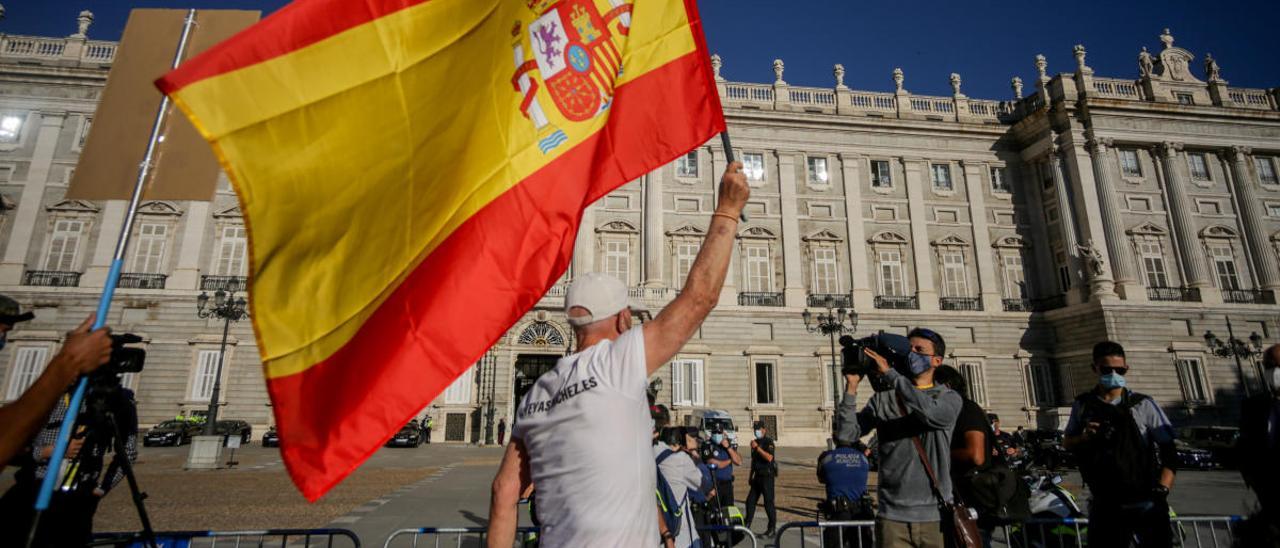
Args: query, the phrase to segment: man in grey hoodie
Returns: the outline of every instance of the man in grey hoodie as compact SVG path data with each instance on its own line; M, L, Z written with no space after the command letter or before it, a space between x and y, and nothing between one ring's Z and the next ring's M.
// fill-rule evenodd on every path
M941 496L950 501L952 497L950 474L950 437L962 405L962 398L950 389L933 383L934 369L943 363L945 343L941 336L929 329L915 328L908 335L911 347L908 362L899 369L891 366L885 358L868 349L863 350L877 365L872 381L877 390L862 411L856 411L855 394L861 376L846 374L846 392L839 406L836 438L844 440L854 440L874 429L877 433L880 468L878 493L879 511L876 523L876 535L879 547L943 548L942 518L939 503L913 441L918 435L938 481Z

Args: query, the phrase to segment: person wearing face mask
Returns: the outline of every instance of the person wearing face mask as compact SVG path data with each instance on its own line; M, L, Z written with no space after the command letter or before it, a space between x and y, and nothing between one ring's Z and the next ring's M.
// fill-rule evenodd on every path
M1088 538L1088 545L1092 547L1130 546L1130 540L1136 538L1138 546L1170 546L1172 542L1167 498L1174 482L1176 455L1174 444L1175 430L1158 404L1150 397L1127 389L1126 375L1129 371L1123 347L1111 340L1096 344L1092 352L1093 368L1099 380L1095 388L1077 397L1064 432L1064 447L1076 455L1081 473L1091 492Z
M753 426L755 439L751 440L751 466L749 478L749 491L746 501L745 525L750 529L754 516L757 502L763 495L768 524L763 536L772 537L776 531L775 480L777 475L776 448L774 440L768 436L768 430L764 421L756 421Z
M1272 525L1271 538L1280 536L1275 529L1280 528L1280 468L1276 468L1280 460L1280 343L1267 348L1263 354L1263 370L1267 391L1250 397L1243 404L1237 453L1240 457L1240 470L1245 482L1257 495L1264 523Z
M887 358L868 348L863 352L875 362L871 383L876 392L861 411L856 410L856 390L862 378L856 374L845 374L846 392L838 407L836 440L855 440L873 429L877 435L879 509L875 529L877 545L883 547L942 548L945 544L938 495L951 503L953 490L950 471L951 436L962 406L961 397L951 389L934 383L934 370L942 364L946 348L944 339L935 331L918 327L907 334L910 347L906 360L891 366ZM938 483L936 492L916 446L917 438Z
M706 464L712 467L718 503L722 508L734 505L734 493L733 489L734 467L743 465L741 457L720 427L711 436L711 450L710 458L706 459Z

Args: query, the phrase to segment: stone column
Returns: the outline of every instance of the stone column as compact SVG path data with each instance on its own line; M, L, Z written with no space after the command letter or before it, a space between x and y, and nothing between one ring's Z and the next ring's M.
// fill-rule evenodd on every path
M29 117L27 122L36 125L35 147L18 205L12 219L12 229L3 258L0 262L0 285L20 285L26 266L26 261L47 185L52 161L58 138L67 116L67 112L55 112L45 111Z
M1027 215L1031 228L1033 244L1031 248L1034 256L1034 268L1027 269L1034 277L1034 281L1028 280L1031 286L1028 292L1029 297L1041 298L1056 294L1056 269L1049 241L1049 236L1044 208L1046 203L1043 187L1046 165L1045 160L1025 160L1025 171L1034 183L1027 186L1030 191L1030 196L1027 202Z
M874 306L874 293L871 288L868 274L873 267L868 261L867 246L863 216L863 208L861 192L863 179L859 171L859 166L863 165L865 159L841 152L838 156L841 164L841 176L845 202L851 287L854 310L871 310Z
M925 204L927 197L924 189L923 174L925 161L917 159L903 159L911 234L916 288L920 311L939 311L938 295L934 285L933 268L933 256L930 250L930 244L927 226L927 215Z
M986 214L985 193L982 175L986 164L966 161L962 163L962 168L969 207L974 249L977 266L981 302L985 311L1003 311L1002 296L997 283L996 269Z
M737 306L738 290L736 286L736 271L738 263L735 259L739 252L739 247L735 241L728 270L718 303L719 306ZM711 189L713 209L718 205L718 183L720 175L724 173L728 163L726 153L722 148L712 147L710 151L712 156L713 174L713 180ZM710 220L705 221L709 224Z
M123 225L128 206L128 201L122 200L110 200L105 203L100 220L95 230L98 234L97 241L89 263L81 279L80 287L102 287L105 283L113 259L119 233ZM126 255L125 271L130 266Z
M1157 152L1162 161L1165 178L1165 192L1169 201L1169 207L1174 233L1179 249L1181 263L1186 276L1183 284L1200 290L1202 302L1221 302L1220 295L1213 286L1210 278L1207 260L1198 241L1195 221L1193 217L1194 207L1185 189L1189 182L1189 177L1186 173L1186 163L1180 152L1184 146L1180 143L1165 142L1157 146Z
M1240 215L1245 238L1249 245L1253 268L1261 288L1275 292L1280 290L1280 257L1275 256L1267 238L1267 222L1263 211L1261 199L1257 191L1257 184L1249 165L1251 149L1243 146L1235 146L1227 151L1231 162L1232 175L1239 203Z
M664 242L663 179L669 166L662 166L647 175L644 182L644 209L643 224L645 276L644 285L648 287L660 287L664 285L663 279L665 247Z
M789 152L776 152L779 177L782 225L782 240L784 291L785 304L789 307L804 307L807 302L807 294L804 282L800 230L797 216L798 212L796 169L795 161L797 154Z
M1105 242L1111 263L1111 271L1120 290L1125 299L1142 301L1146 300L1146 294L1142 284L1138 280L1137 268L1133 251L1126 241L1125 232L1115 185L1116 179L1109 163L1110 156L1107 151L1112 145L1112 138L1094 138L1087 143L1091 155L1093 174L1097 189L1097 194Z
M1047 158L1047 165L1054 187L1059 215L1059 225L1062 238L1064 251L1067 257L1071 289L1067 293L1067 304L1078 304L1081 300L1082 292L1077 290L1083 285L1082 271L1077 249L1079 243L1077 230L1066 179L1063 173L1063 164L1057 143L1051 145Z
M198 288L200 260L205 256L203 245L208 230L211 202L203 201L188 202L187 217L177 251L178 257L176 268L166 284L166 289L175 289L194 290Z

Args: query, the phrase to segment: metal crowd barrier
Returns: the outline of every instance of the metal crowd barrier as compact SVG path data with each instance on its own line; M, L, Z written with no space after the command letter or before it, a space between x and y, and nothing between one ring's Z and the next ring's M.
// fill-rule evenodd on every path
M383 544L383 548L406 546L414 548L423 547L438 548L451 546L456 548L485 546L487 527L423 527L396 530L389 535ZM758 543L754 534L747 528L740 526L708 526L699 528L699 531L709 533L741 533L743 537L737 546L746 546L745 542L749 541L751 548L758 548ZM517 527L516 536L513 546L525 548L537 547L538 527Z
M803 547L816 546L830 548L873 548L875 544L875 522L871 520L859 520L855 521L810 521L785 523L778 529L772 547ZM787 533L793 533L789 539ZM791 540L799 542L785 542Z
M361 542L355 533L347 529L322 528L318 529L279 529L232 531L155 531L156 545L161 548L214 548L219 546L241 548L277 546L284 548L361 548ZM149 546L141 532L95 534L90 546L108 546L132 548Z
M1083 548L1087 543L1088 519L1063 519L1059 520L1031 520L1022 524L1001 527L993 536L993 545L999 546L1049 548ZM1236 525L1245 518L1239 516L1183 516L1172 518L1173 536L1173 548L1228 548L1234 545L1236 538Z
M875 544L875 521L861 521L820 522L814 521L785 523L780 527L772 544L772 548L811 547L872 548ZM1085 548L1087 541L1088 519L1065 519L1061 520L1033 520L1020 524L998 528L993 535L991 546L1018 548ZM1196 516L1192 517L1176 517L1171 520L1174 529L1173 548L1229 548L1234 545L1237 525L1243 518L1239 516Z

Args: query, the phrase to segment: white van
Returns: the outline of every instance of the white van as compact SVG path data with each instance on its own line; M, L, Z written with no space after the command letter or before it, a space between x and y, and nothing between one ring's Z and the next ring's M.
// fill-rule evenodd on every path
M700 437L705 440L710 440L712 433L722 430L735 448L738 444L737 429L730 414L726 411L722 410L703 408L696 408L691 410L685 421L686 426L697 426L700 431Z

